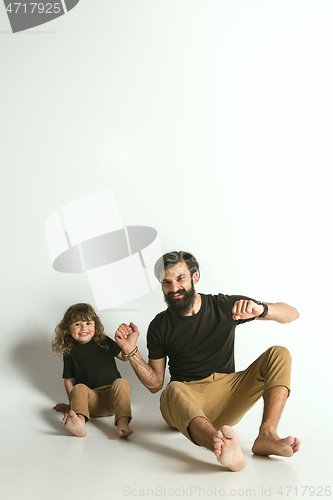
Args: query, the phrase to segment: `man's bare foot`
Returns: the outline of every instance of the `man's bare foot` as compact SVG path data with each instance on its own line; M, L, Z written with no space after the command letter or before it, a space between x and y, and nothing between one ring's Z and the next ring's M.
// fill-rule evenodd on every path
M126 417L120 417L117 421L118 430L117 432L118 436L122 437L126 437L134 433L133 432L133 431L129 426L128 418Z
M233 429L226 425L221 428L221 431L217 431L213 439L215 443L214 448L215 448L214 453L219 463L227 467L232 471L239 471L243 469L246 464L246 460L239 445L239 437Z
M77 415L73 410L70 410L69 413L65 413L64 417L63 418L62 423L70 432L76 436L80 437L84 437L86 434L85 422L85 418L81 415Z
M277 455L281 456L290 457L295 453L299 451L301 443L299 439L291 436L282 439L274 432L264 431L260 431L258 436L253 444L252 451L254 454L266 456L271 455Z

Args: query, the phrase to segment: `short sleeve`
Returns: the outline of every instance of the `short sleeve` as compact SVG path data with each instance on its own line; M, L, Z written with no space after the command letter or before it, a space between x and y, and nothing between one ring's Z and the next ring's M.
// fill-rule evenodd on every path
M218 295L220 304L225 314L232 319L232 310L235 303L240 300L251 300L255 302L257 302L258 301L254 299L246 296L240 295L228 295L220 294ZM237 325L251 321L252 321L256 318L248 318L250 319L238 320L234 320L236 325Z
M161 344L160 331L156 317L150 324L148 328L147 337L147 341L148 357L153 360L165 358L166 354L165 350Z
M105 338L111 354L115 357L120 353L122 349L121 348L114 340L107 336L105 336Z
M63 357L63 373L62 378L66 379L75 378L75 370L73 361L70 355L66 355L64 356Z

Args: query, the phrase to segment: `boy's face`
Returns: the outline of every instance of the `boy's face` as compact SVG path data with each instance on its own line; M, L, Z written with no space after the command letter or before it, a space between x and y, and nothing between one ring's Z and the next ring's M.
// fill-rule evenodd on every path
M78 320L77 322L70 324L69 331L72 338L78 342L83 344L89 342L93 337L95 333L95 323L93 320L85 321Z

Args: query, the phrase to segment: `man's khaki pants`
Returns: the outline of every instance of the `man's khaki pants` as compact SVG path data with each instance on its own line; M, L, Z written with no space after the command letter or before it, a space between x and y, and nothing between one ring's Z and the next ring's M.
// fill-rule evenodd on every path
M131 420L130 389L130 385L125 379L119 378L110 385L103 386L93 390L83 384L79 384L75 385L71 392L70 399L70 405L72 410L77 414L83 415L87 421L93 416L98 417L111 415L115 415L115 426L120 417L128 417L129 421Z
M203 417L210 421L215 428L219 429L224 425L232 426L239 422L244 415L267 390L275 386L286 386L290 392L291 356L286 348L279 346L273 346L265 352L245 370L229 374L213 373L208 377L199 381L181 382L176 381L170 382L161 395L160 406L162 415L168 425L181 431L187 438L191 440L188 430L188 425L194 417Z

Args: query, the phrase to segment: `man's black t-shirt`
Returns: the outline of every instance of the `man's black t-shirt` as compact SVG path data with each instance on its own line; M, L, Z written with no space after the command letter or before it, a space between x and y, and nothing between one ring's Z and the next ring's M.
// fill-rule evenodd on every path
M235 371L234 352L234 338L236 325L252 320L253 318L246 320L232 320L232 309L235 302L239 300L253 300L246 296L234 295L229 296L221 294L215 295L200 294L202 300L201 307L197 314L190 316L177 316L169 308L156 316L149 326L147 336L147 345L149 353L149 358L153 360L168 357L168 364L171 377L171 381L184 381L199 380L209 376L214 372L223 373L231 373Z
M105 336L105 341L109 349L98 346L93 339L84 344L75 341L69 354L63 357L64 366L63 373L63 378L67 379L70 378L75 378L75 384L82 383L93 389L103 386L112 384L114 380L121 377L116 365L114 357L118 355L121 349L115 342L107 336Z

